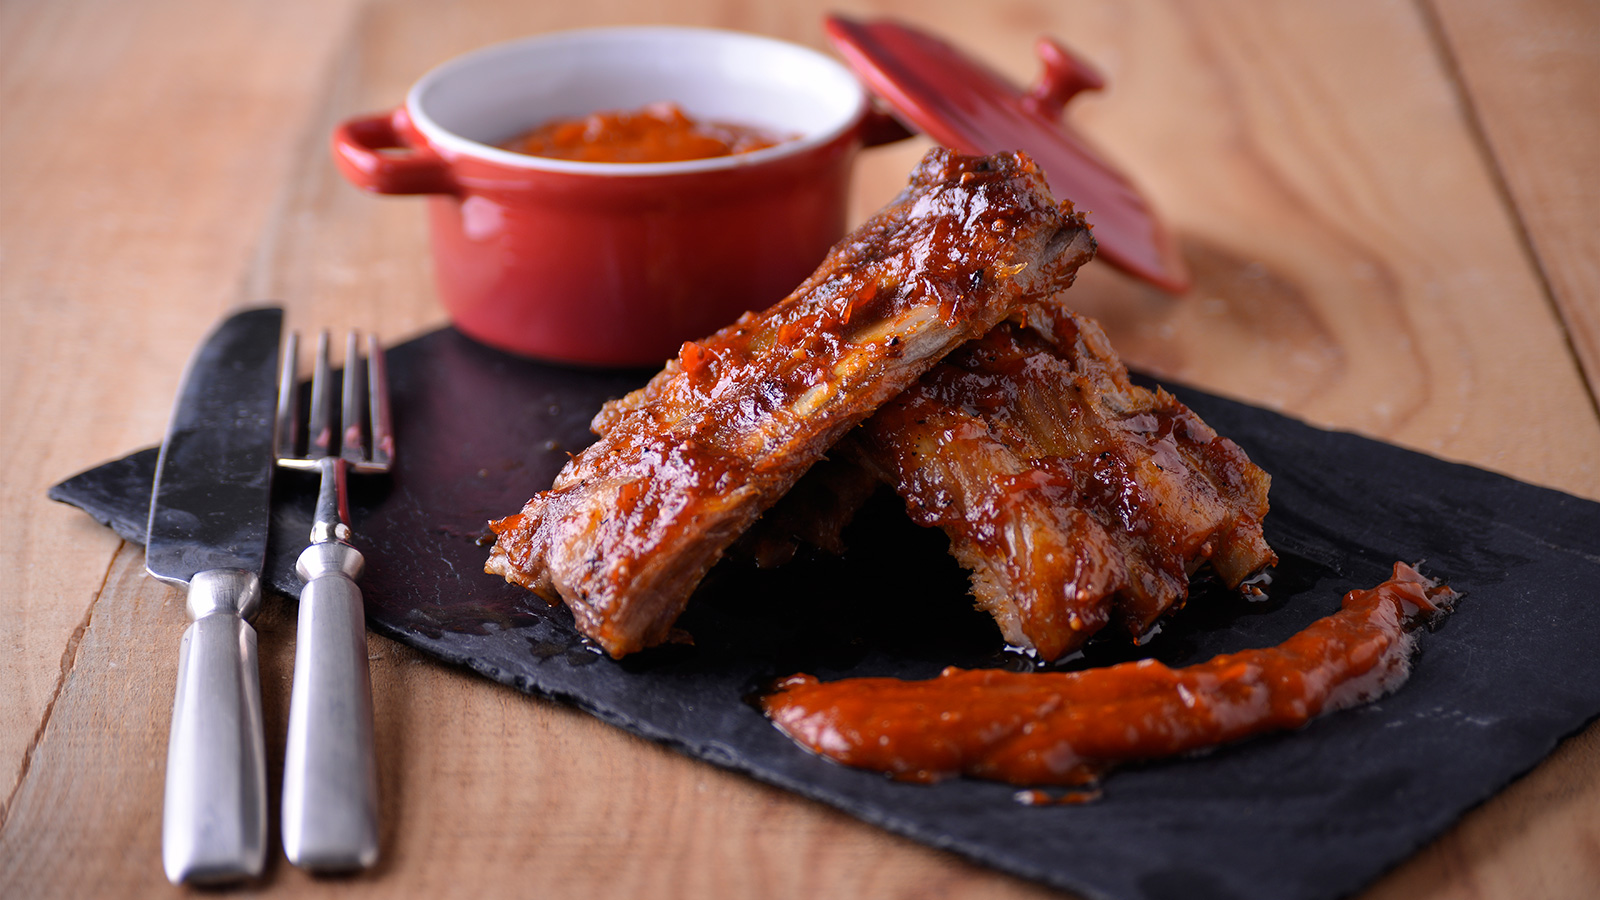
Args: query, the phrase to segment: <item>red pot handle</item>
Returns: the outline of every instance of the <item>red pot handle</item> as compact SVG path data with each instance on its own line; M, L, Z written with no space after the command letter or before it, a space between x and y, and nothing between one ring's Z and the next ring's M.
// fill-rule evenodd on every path
M447 163L431 150L408 139L409 121L402 106L388 113L347 119L335 129L332 139L332 149L336 166L344 177L357 187L380 194L408 195L419 194L455 194L460 191Z

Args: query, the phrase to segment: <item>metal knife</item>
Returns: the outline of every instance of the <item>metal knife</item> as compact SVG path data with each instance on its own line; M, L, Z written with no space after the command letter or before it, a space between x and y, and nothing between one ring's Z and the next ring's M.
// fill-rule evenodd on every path
M222 883L258 876L264 867L266 844L265 765L256 633L249 623L259 607L268 531L279 345L283 318L282 309L263 308L242 311L220 323L191 358L157 462L149 520L146 567L156 579L188 585L187 610L192 622L183 634L168 751L163 820L163 866L172 883Z

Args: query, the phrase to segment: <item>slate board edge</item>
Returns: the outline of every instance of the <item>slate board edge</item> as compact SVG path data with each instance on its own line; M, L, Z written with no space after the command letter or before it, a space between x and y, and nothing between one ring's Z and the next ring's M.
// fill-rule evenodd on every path
M810 783L729 760L718 748L679 738L604 706L561 692L541 690L536 679L514 677L493 665L432 645L424 634L369 621L375 632L409 645L450 664L461 665L481 675L523 693L550 698L577 707L607 723L690 756L826 804L886 830L1020 876L1097 898L1122 895L1105 893L1082 881L1064 877L1071 873L1045 870L999 853L985 852L935 830L931 831L899 819L875 802L859 801ZM1347 896L1376 881L1434 840L1466 814L1533 769L1562 742L1590 726L1597 717L1591 717L1581 725L1543 745L1527 766L1512 774L1485 797L1454 811L1431 817L1441 823L1422 832L1432 836L1421 838L1401 850L1383 855L1389 858L1351 885L1323 892L1318 896ZM69 480L50 488L50 498L77 506L130 542L143 543L142 520L130 509L112 509L105 515L74 500ZM1504 479L1588 505L1592 502L1467 464L1429 457L1435 462L1456 469ZM1543 545L1595 562L1594 552L1540 536ZM1380 444L1400 453L1417 453L1346 431L1339 431L1298 423L1314 430ZM1488 517L1477 517L1496 528L1507 528L1525 535L1533 535L1527 529ZM111 463L137 463L133 457L154 452L147 449ZM1593 507L1580 507L1580 514L1587 516ZM1191 393L1174 384L1175 392Z
M1123 895L1106 890L1067 871L1042 868L1022 859L963 841L937 829L920 827L877 805L822 788L809 782L731 760L715 747L683 739L640 722L625 714L560 690L545 690L533 681L507 677L504 670L434 644L421 633L376 622L368 622L374 632L524 694L569 705L613 726L692 758L842 811L857 819L916 842L1007 873L1081 895L1088 900L1124 900ZM1395 846L1373 871L1352 876L1349 881L1320 896L1346 899L1372 886L1438 840L1467 816L1541 765L1559 746L1600 720L1599 712L1570 731L1540 745L1529 764L1509 776L1483 798L1455 809L1436 810L1431 826L1421 830L1428 835L1403 846Z

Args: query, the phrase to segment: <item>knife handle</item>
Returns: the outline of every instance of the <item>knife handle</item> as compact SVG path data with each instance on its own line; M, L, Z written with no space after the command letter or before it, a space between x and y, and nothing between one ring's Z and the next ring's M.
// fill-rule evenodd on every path
M294 674L285 757L282 805L282 834L285 854L293 864L317 871L348 871L370 867L378 857L377 777L373 733L373 709L362 594L355 581L364 565L360 552L340 540L311 544L298 559L297 568L307 582L300 596Z
M260 582L254 573L229 568L198 572L190 582L187 605L192 622L183 634L168 750L162 831L164 868L170 882L216 884L256 877L263 871L266 847L265 762L256 632L246 619L253 616L261 601Z

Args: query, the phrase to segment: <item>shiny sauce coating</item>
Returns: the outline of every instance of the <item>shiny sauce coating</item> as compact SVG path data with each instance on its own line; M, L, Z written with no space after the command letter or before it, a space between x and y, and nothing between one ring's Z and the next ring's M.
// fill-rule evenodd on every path
M749 313L713 335L689 343L643 388L605 406L591 425L601 438L566 465L550 489L531 498L521 512L490 524L498 538L485 569L572 609L577 627L616 658L667 640L693 589L732 543L844 435L961 344L985 333L1016 309L1064 290L1093 251L1085 220L1049 195L1041 172L1023 153L971 158L936 149L928 154L899 198L834 247L817 271L788 297L760 313Z
M771 147L792 138L749 126L690 118L677 104L662 102L631 111L600 111L582 117L558 119L543 124L504 144L503 148L527 155L574 161L613 163L658 163L714 158L751 152Z
M1324 713L1354 706L1395 690L1408 677L1416 627L1448 613L1457 595L1398 562L1390 579L1374 588L1348 592L1339 612L1322 618L1276 647L1224 655L1177 670L1150 659L1070 673L948 669L927 682L870 677L822 683L807 675L791 676L762 701L765 712L784 733L813 752L850 766L879 771L901 780L927 782L962 775L1026 785L1081 785L1091 783L1115 764L1196 752L1260 734L1297 728Z
M1261 534L1270 480L1234 442L1222 437L1172 395L1136 386L1097 323L1052 304L1034 304L1019 321L1007 322L957 351L869 420L859 434L867 464L902 496L914 521L947 532L953 555L970 571L977 604L995 617L1007 642L1050 661L1074 651L1110 621L1137 638L1147 633L1161 616L1185 604L1191 574L1206 563L1233 589L1276 560Z

